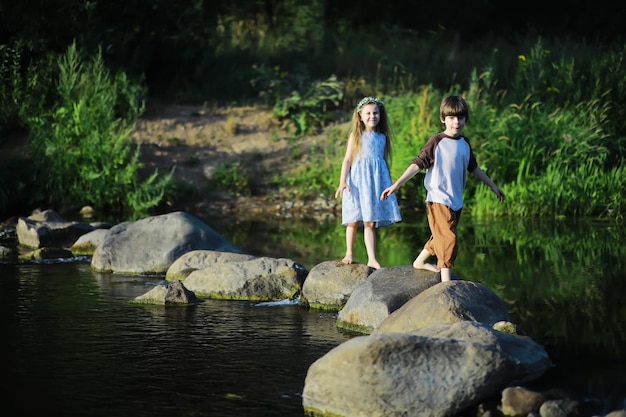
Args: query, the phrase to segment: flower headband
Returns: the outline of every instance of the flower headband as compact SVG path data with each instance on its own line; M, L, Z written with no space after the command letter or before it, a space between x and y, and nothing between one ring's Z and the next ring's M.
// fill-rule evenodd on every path
M358 104L357 107L357 111L359 114L361 110L364 105L374 103L378 105L380 107L384 107L384 103L380 99L373 97L368 97L364 97Z

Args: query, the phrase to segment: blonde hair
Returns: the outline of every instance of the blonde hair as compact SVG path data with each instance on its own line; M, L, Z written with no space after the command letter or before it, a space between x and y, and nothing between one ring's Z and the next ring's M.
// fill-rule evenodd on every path
M380 99L372 97L364 97L358 104L353 111L350 134L348 140L353 142L352 153L352 160L353 160L360 155L362 143L361 139L365 126L360 117L360 112L363 106L369 104L377 104L380 114L380 118L379 122L375 128L375 131L384 135L386 139L384 151L384 158L388 166L391 167L392 148L391 144L392 140L392 133L387 112L383 102Z

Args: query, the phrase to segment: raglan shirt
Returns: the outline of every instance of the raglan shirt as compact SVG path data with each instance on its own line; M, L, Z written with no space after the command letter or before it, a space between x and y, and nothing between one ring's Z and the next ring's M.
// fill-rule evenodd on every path
M427 170L424 181L424 185L427 191L426 201L444 204L455 211L460 210L463 206L463 195L467 178L467 172L471 172L478 166L467 137L461 136L453 139L442 132L431 137L427 142L419 154L412 162L422 170Z

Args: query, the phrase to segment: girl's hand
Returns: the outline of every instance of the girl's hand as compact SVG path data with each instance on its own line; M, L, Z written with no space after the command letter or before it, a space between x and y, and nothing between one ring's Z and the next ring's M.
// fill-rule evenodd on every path
M346 183L341 183L343 184L340 184L335 194L335 198L337 198L340 196L342 196L343 191L346 190L349 192L351 191Z

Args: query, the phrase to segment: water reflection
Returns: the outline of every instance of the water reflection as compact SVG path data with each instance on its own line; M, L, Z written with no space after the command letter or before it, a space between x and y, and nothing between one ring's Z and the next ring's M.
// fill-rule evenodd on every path
M613 224L594 221L540 221L536 220L520 221L501 220L478 222L466 217L459 227L459 253L454 273L461 278L485 284L506 301L513 317L527 331L542 341L557 346L567 342L569 351L583 346L607 349L615 358L626 359L626 306L621 300L626 293L626 247L620 244L626 236L626 229ZM286 222L269 230L267 224L251 222L237 225L233 230L228 224L218 225L220 232L246 251L258 255L289 257L302 263L309 269L325 260L342 258L345 250L344 229L337 221L317 224ZM378 258L384 266L409 265L430 234L425 219L414 219L415 223L407 222L378 231ZM364 246L358 242L355 248L355 259L363 263L367 259Z

